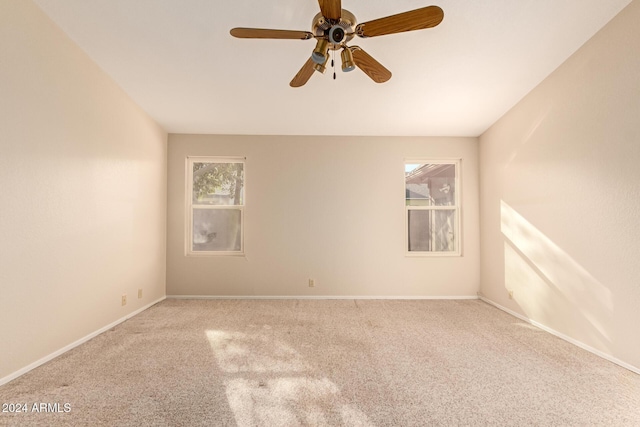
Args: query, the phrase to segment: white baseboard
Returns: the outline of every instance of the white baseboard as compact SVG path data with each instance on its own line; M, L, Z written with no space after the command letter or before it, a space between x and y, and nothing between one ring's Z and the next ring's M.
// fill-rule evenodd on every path
M113 322L66 346L34 362L27 366L0 379L0 386L1 386L9 382L43 364L48 362L66 352L84 343L106 331L133 317L154 305L166 299L166 296L159 299Z
M540 329L566 341L598 356L635 373L640 374L640 368L633 366L599 350L557 331L503 306L483 296L479 296L480 300L481 300L515 317L524 321Z
M477 295L469 296L312 296L306 295L286 296L278 295L270 296L254 295L250 296L242 295L233 296L211 295L167 295L167 299L189 299L212 300L232 299L249 300L289 300L293 299L306 300L351 300L355 299L360 300L476 300L480 298Z

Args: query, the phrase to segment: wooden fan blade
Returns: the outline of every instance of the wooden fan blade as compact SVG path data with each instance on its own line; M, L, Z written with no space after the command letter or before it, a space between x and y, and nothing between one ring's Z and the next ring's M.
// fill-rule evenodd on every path
M392 73L367 53L358 47L351 47L354 62L358 68L359 68L372 79L375 83L383 83L391 79Z
M341 4L341 0L318 0L320 7L322 15L327 18L331 20L339 21L341 17L341 10L342 12Z
M249 28L234 28L230 30L230 34L235 37L239 38L262 39L300 39L305 40L313 38L313 33L305 31L283 30Z
M313 74L315 70L314 67L314 62L310 57L289 84L292 87L300 87L307 83L307 82Z
M357 35L361 37L372 37L403 32L429 28L437 26L444 19L444 12L439 6L429 6L424 8L414 10L358 24L356 28Z

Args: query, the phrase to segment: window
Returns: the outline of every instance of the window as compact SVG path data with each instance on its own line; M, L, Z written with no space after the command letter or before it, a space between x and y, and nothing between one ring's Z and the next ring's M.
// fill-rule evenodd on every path
M187 205L188 225L186 246L188 255L243 255L243 226L245 198L244 192L245 184L245 168L244 158L187 157Z
M460 215L458 178L460 165L460 160L449 161L405 161L406 248L408 254L419 255L460 255Z

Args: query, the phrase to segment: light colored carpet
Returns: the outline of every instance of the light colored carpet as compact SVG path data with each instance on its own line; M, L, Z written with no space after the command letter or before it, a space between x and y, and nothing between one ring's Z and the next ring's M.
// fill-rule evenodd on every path
M168 300L0 388L0 403L27 403L30 412L34 403L70 404L70 413L0 413L0 425L219 426L285 426L308 425L388 426L489 425L585 426L589 425L640 426L640 376L554 337L479 301L313 300Z

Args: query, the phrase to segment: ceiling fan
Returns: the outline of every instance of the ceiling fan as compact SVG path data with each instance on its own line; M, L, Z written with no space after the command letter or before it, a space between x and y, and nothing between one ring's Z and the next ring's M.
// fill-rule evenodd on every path
M391 77L391 72L358 46L347 46L348 42L356 35L363 38L373 37L435 27L443 20L444 14L442 9L437 6L430 6L358 24L353 14L341 6L341 0L319 0L320 12L312 20L312 31L302 31L252 28L234 28L230 31L231 35L238 38L261 39L299 39L303 40L316 39L316 45L310 57L289 84L293 87L301 87L308 81L314 71L324 73L329 57L329 50L341 50L342 69L345 73L354 70L356 66L360 69L376 83L382 83L388 81Z

